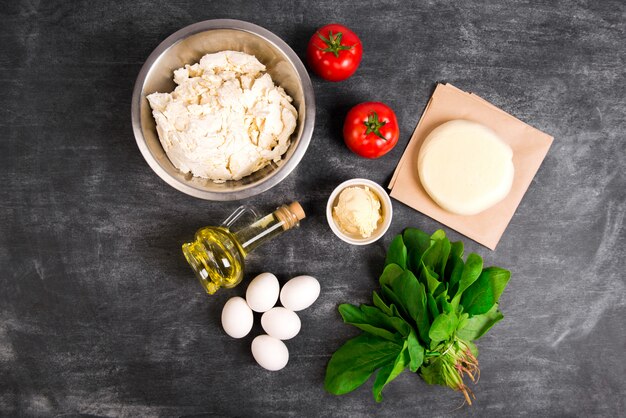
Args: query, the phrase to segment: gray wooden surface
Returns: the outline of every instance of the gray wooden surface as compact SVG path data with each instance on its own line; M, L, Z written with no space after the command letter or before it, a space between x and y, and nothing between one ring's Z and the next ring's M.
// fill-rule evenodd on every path
M496 0L474 4L442 1L204 2L180 1L53 2L33 1L3 2L0 8L0 267L0 415L183 416L617 416L624 413L626 393L626 304L624 275L626 194L626 8L623 1L523 2ZM191 198L166 185L150 170L137 149L130 124L130 100L133 83L144 60L162 39L183 26L213 17L248 20L274 31L302 57L309 37L318 26L338 20L357 31L364 44L364 59L355 77L335 85L313 77L318 109L312 144L298 168L279 186L247 202L267 211L291 199L301 201L309 216L299 229L261 249L250 258L248 276L272 270L282 282L302 272L316 276L323 286L318 303L302 313L303 331L287 344L292 354L287 368L275 374L256 366L248 348L260 324L243 340L232 340L222 331L218 317L226 298L244 293L245 285L208 298L195 281L179 250L199 226L218 222L242 202L214 203ZM393 227L381 242L360 249L337 240L326 224L324 209L330 191L343 180L363 176L386 185L435 84L440 79L474 92L530 124L555 136L555 142L495 252L467 240L467 250L481 253L488 263L509 268L514 275L500 302L505 319L479 342L482 377L474 389L476 405L458 409L462 396L445 388L428 386L408 372L387 387L383 404L373 402L370 382L352 394L336 397L325 393L322 382L328 357L357 330L342 323L335 307L342 302L367 302L381 270L385 249L394 234L411 225L432 232L441 225L395 201ZM402 130L400 144L387 156L370 162L353 155L343 145L339 131L347 108L366 100L384 101L396 110ZM446 228L453 240L462 237Z

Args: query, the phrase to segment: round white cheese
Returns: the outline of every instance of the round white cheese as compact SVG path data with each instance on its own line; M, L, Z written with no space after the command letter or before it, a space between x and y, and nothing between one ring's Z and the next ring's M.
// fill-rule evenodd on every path
M434 129L427 137L421 147L418 158L418 173L424 189L439 206L450 212L461 215L472 215L482 212L504 199L510 191L514 177L513 150L492 131L483 125L465 120L454 120L445 123Z

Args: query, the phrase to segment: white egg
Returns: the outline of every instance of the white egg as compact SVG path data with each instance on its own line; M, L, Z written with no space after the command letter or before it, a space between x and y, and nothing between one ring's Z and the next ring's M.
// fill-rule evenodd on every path
M289 358L289 353L285 344L279 339L266 335L258 335L252 342L251 348L252 354L257 363L264 368L271 371L276 371L282 369L287 365Z
M268 335L283 340L291 339L297 335L301 328L301 321L296 313L283 307L274 307L262 315L261 320L262 327Z
M312 305L318 297L320 293L320 284L314 277L306 275L295 277L288 281L283 287L280 293L280 300L282 305L286 308L292 311L300 311Z
M240 297L233 297L226 302L223 308L221 319L224 330L228 335L234 338L241 338L247 335L250 331L253 325L253 313L252 311L244 299Z
M250 282L246 291L246 301L251 309L256 312L265 312L272 308L276 303L278 299L280 286L278 280L274 274L270 273L261 273Z

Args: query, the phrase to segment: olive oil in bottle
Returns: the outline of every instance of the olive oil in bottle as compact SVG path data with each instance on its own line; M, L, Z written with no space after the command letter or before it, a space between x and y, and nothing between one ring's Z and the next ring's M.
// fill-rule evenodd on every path
M214 294L220 287L231 288L240 283L243 278L244 268L244 260L248 254L260 245L287 230L299 226L299 221L305 218L305 214L301 206L297 201L290 204L278 207L275 211L259 219L256 212L252 208L241 206L219 226L209 226L201 228L196 232L194 241L183 244L182 249L184 256L202 285L208 294ZM233 224L246 213L252 214L257 220L233 232Z

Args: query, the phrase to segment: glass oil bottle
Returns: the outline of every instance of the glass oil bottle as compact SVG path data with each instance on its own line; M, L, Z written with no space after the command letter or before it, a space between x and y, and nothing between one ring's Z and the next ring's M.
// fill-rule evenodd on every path
M231 288L242 282L244 271L244 260L249 253L262 244L288 230L299 226L299 221L305 218L304 210L298 202L278 207L275 211L261 218L253 207L242 206L237 209L219 226L207 226L200 229L196 232L194 241L183 244L182 249L184 256L202 285L208 294L213 294L220 288ZM245 216L249 214L254 220L239 229L233 226Z

